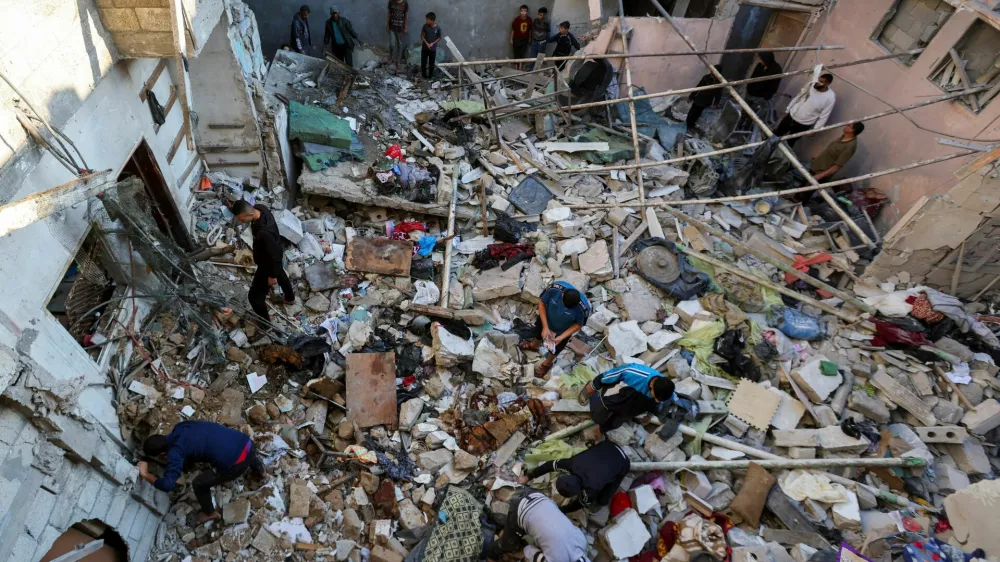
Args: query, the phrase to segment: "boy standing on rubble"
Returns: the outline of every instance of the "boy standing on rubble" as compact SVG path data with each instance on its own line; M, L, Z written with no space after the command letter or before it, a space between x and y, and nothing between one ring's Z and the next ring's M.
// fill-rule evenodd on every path
M530 58L536 58L539 53L545 52L547 40L552 36L552 31L551 22L548 16L548 9L544 7L540 7L532 24L530 51ZM534 63L531 63L531 69L534 70Z
M262 204L251 206L247 201L240 199L233 204L232 211L238 221L242 223L250 222L253 239L253 256L257 268L248 293L248 299L253 310L260 317L269 322L270 318L266 303L267 296L270 291L270 287L276 284L280 285L286 303L291 303L295 300L293 287L282 265L283 251L276 221L268 208Z
M535 370L535 376L544 377L551 368L557 356L567 345L571 337L585 325L592 309L588 299L572 285L563 281L556 281L543 292L538 303L538 317L534 328L533 339L521 343L521 348L527 350L537 350L544 344L550 353Z
M558 471L562 474L556 479L556 489L560 495L573 501L560 509L566 514L583 508L598 509L609 504L613 496L630 470L630 460L623 450L616 444L610 441L603 441L570 458L554 461L545 461L527 474L519 478L519 483L525 484L529 481L554 471Z
M538 492L522 496L515 496L509 503L506 520L501 534L487 549L485 554L488 561L499 561L505 553L514 552L524 545L524 535L531 536L534 545L523 546L524 559L530 562L589 562L587 555L587 540L583 532L566 517L554 501Z
M526 5L522 5L519 10L519 16L512 21L511 28L510 42L513 52L513 58L520 59L526 56L531 38L532 22L528 14L530 8ZM518 63L515 68L522 70L522 64Z
M637 415L654 412L660 403L670 400L674 393L674 384L665 375L650 367L635 362L605 371L586 385L584 392L588 395L592 419L600 428L601 433L604 434L619 427Z
M143 450L146 456L163 458L166 462L166 469L163 476L158 478L149 472L147 461L138 462L139 476L160 490L166 492L172 491L184 470L195 463L211 464L212 468L198 474L192 481L192 488L201 507L199 522L221 518L213 503L212 487L235 480L241 476L249 469L259 476L265 476L263 464L257 454L255 445L248 435L215 423L200 421L186 421L176 425L169 435L154 434L148 437L143 444Z
M398 73L400 64L405 58L405 50L406 46L405 37L408 32L408 4L407 0L388 0L387 31L390 35L390 62L394 63Z
M441 39L442 35L441 29L436 22L436 15L433 11L426 14L426 20L421 32L422 49L421 54L421 73L422 77L428 80L432 79L434 74L436 61L437 46Z
M546 40L546 44L555 42L556 46L552 54L553 57L570 56L574 50L579 50L581 46L577 38L569 31L570 25L570 21L565 21L559 24L559 32L555 35ZM560 61L556 64L559 70L563 69L567 61Z
M836 99L835 93L830 87L834 77L829 72L820 75L812 85L805 88L791 101L786 112L773 132L779 136L802 132L823 127L826 123L832 112ZM797 137L786 142L792 147L802 137Z

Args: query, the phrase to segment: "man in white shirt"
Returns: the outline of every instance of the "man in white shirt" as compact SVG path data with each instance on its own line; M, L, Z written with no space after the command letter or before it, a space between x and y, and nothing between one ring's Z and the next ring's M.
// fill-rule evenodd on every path
M829 88L833 80L833 75L829 73L823 73L811 87L805 88L791 101L785 114L774 131L775 135L782 136L806 131L824 126L831 114L836 100L836 94ZM793 146L801 137L787 140L789 146Z

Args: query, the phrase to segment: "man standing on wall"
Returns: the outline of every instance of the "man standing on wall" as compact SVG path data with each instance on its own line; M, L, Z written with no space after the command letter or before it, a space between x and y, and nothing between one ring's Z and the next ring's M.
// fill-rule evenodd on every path
M330 17L325 24L324 45L329 44L333 55L353 68L353 52L356 42L364 47L363 43L359 39L350 20L340 15L339 7L332 7Z
M240 199L233 204L232 211L238 221L242 223L251 222L251 230L253 238L253 256L257 268L248 295L248 299L253 311L266 321L270 321L266 300L271 286L277 284L281 286L286 303L294 302L294 289L282 266L283 251L277 223L269 209L260 203L252 207L247 201Z
M520 59L526 56L531 38L532 22L528 15L530 8L526 5L522 5L519 10L519 16L512 21L510 40L513 52L513 58ZM516 67L519 71L523 67L522 63L518 63Z
M312 48L311 41L311 35L308 23L308 20L311 10L308 5L303 5L293 18L291 29L291 37L290 44L295 51L302 54L309 54Z
M406 46L405 37L408 32L408 4L407 0L388 0L387 27L387 31L390 35L390 62L394 63L398 72L400 68L400 63L405 60L405 50Z

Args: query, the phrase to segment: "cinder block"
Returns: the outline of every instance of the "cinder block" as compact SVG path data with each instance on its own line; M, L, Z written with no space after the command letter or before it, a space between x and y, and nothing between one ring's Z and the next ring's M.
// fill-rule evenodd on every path
M97 519L104 520L110 507L116 491L117 487L114 483L108 480L103 480L101 488L91 512L91 517Z
M28 513L25 520L25 526L28 533L36 539L40 537L48 522L56 502L57 496L46 490L39 488L30 504L27 508Z
M9 408L0 408L0 443L5 443L9 445L13 445L21 431L28 423L27 418L17 411Z
M802 429L796 430L774 430L772 433L775 440L774 445L780 447L817 447L819 444L817 430Z
M171 32L161 32L143 31L139 32L123 31L117 31L112 33L116 48L123 57L142 58L160 58L172 56L173 40Z
M67 416L56 414L50 414L48 418L60 430L50 438L51 442L65 450L70 458L86 463L90 463L95 451L101 440L100 433L95 429L90 429L80 422Z
M958 426L937 426L933 427L914 427L913 429L923 443L950 443L959 444L963 442L968 436L966 429Z
M36 541L36 549L31 560L39 560L45 555L55 542L58 537L62 534L61 530L50 525L45 527L40 537Z
M113 527L117 527L121 521L124 513L129 504L132 503L130 493L119 488L115 488L113 498L104 519L105 523Z
M22 533L17 539L10 554L9 560L14 561L24 561L31 560L37 546L35 539L26 533Z
M135 8L135 12L139 22L140 27L145 31L164 32L168 32L172 31L170 15L170 10L165 8Z
M131 539L136 541L140 540L147 521L151 517L155 519L156 517L151 511L143 506L141 506L137 512L137 514L132 523L127 536Z
M102 22L107 30L112 31L139 31L141 27L135 11L132 9L106 8L99 8Z

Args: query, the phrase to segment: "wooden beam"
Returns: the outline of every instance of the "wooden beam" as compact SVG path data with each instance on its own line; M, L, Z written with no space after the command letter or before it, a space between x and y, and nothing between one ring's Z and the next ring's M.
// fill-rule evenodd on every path
M107 179L112 170L107 170L76 178L59 186L33 194L0 207L0 237L50 216L56 212L70 207L84 201L114 184Z
M738 4L775 9L792 11L810 13L822 7L820 6L807 6L790 2L786 2L771 0L740 0ZM675 17L684 17L682 16L675 15Z
M139 94L139 97L142 102L145 102L147 98L146 90L152 90L167 65L166 59L161 59L148 79L144 83L143 87Z
M179 179L179 185L185 185L188 177L192 172L200 158L196 154L185 168Z
M51 562L76 562L85 558L104 547L104 539L97 539L85 544L79 545L73 550L58 557L51 560Z
M186 123L181 126L175 139L172 144L167 156L168 164L172 162L180 146L182 140L186 137L187 133L187 125Z
M175 54L177 81L177 89L183 114L183 125L182 130L187 142L188 151L194 150L194 144L190 124L190 105L187 94L187 77L184 60L186 38L183 5L180 0L169 0L170 13L172 25L173 49Z
M990 164L995 160L1000 158L1000 144L991 150L960 168L954 173L955 177L961 180L977 172L984 167Z

